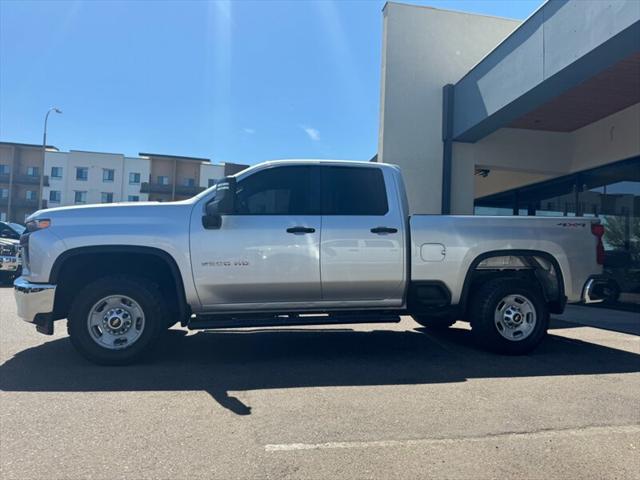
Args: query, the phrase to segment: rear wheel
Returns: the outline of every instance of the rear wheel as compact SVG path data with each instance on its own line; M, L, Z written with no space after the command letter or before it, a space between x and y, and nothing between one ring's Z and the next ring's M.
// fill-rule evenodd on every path
M136 362L149 352L167 324L165 303L156 285L146 279L125 275L118 275L103 278L91 283L79 292L72 304L68 317L68 329L73 346L84 356L92 362L107 365L121 365Z
M421 315L412 315L412 317L416 322L425 327L435 329L446 329L452 325L457 321L449 316Z
M546 334L549 321L549 314L546 302L538 286L532 283L518 279L503 278L491 280L482 285L473 297L470 307L472 332L477 342L484 347L497 352L516 355L529 353L540 343Z

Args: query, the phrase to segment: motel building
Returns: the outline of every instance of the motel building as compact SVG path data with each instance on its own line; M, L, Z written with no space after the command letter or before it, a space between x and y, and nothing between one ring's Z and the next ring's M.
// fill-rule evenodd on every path
M640 286L640 0L548 0L526 20L522 21L388 2L384 8L380 122L378 153L372 160L397 164L403 169L412 213L496 215L530 215L599 217L606 226L607 272L619 285L623 300L638 301Z

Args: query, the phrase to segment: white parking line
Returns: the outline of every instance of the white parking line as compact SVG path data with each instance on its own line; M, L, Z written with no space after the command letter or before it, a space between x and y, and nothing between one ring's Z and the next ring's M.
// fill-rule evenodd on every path
M510 439L549 438L573 436L586 436L606 434L624 434L635 433L640 434L640 425L625 425L621 426L591 426L587 427L537 431L533 432L521 432L503 433L472 437L432 438L397 440L363 441L330 442L313 444L303 443L279 444L265 444L265 451L270 452L308 450L341 449L366 448L379 448L449 444L461 442L477 442L495 439Z

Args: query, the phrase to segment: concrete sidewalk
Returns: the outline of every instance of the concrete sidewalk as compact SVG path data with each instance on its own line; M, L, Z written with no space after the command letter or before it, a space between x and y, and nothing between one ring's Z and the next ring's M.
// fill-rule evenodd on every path
M551 329L556 328L571 328L567 324L582 325L636 335L640 335L640 313L624 311L603 308L599 308L577 305L568 305L563 315L552 315Z

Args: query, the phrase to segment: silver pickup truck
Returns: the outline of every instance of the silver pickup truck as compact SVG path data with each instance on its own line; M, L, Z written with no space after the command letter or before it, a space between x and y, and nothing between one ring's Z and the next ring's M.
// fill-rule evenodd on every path
M102 365L132 363L149 351L163 331L178 322L191 329L324 324L396 322L406 313L428 328L446 328L458 320L469 321L478 343L495 351L512 354L527 353L539 344L546 332L550 313L562 313L566 302L593 302L603 299L606 283L601 278L604 230L597 219L571 218L408 215L407 200L400 169L388 164L335 161L276 161L260 164L223 180L191 199L177 202L64 207L38 211L27 220L27 232L21 238L24 265L22 275L14 284L19 316L43 333L52 334L54 320L66 318L72 344L87 358Z

